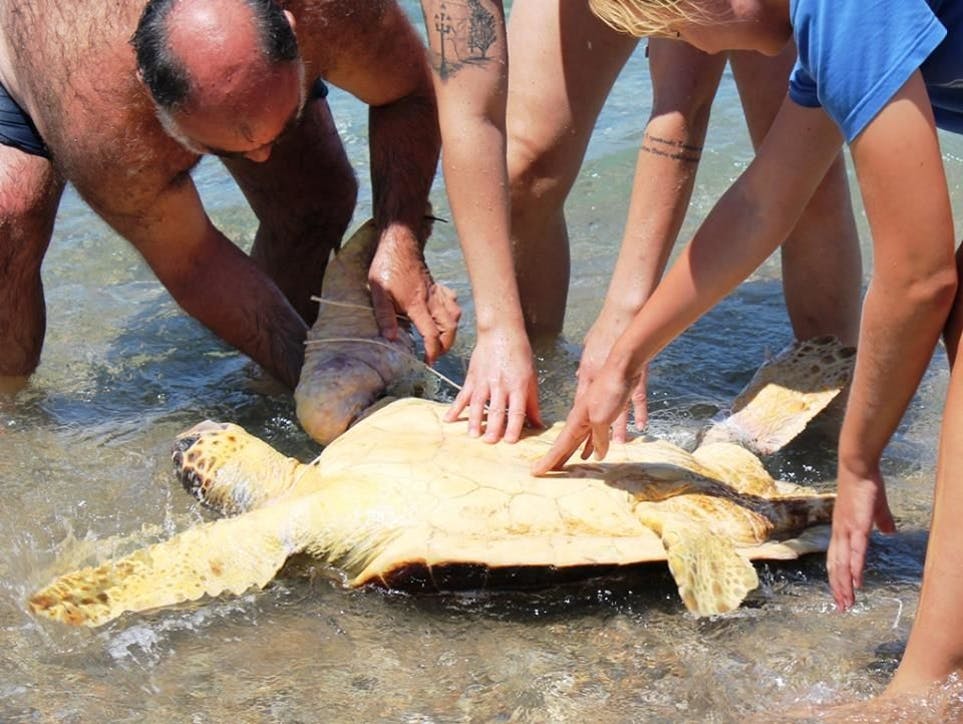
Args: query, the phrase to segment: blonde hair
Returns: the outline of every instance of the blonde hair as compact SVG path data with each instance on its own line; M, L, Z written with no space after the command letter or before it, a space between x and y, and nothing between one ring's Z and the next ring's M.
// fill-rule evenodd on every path
M593 13L615 30L639 37L663 34L667 32L671 24L680 20L693 22L705 16L701 13L694 13L689 2L685 0L588 0Z

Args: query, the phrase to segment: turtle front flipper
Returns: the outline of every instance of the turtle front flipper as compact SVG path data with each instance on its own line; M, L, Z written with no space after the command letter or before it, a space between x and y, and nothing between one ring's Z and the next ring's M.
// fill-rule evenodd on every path
M325 446L340 435L386 392L387 388L410 370L414 354L414 343L404 324L399 327L396 339L390 341L382 337L372 306L367 276L379 239L378 229L372 219L360 227L329 262L322 283L323 296L316 321L307 334L305 359L294 396L298 419L305 431L318 442Z
M650 513L643 516L643 522L661 536L671 574L677 584L680 596L687 609L698 617L729 612L737 608L748 593L759 585L758 576L752 563L736 551L731 541L680 516Z
M285 456L260 439L248 433L238 425L205 421L177 436L172 456L176 473L186 489L196 498L206 505L224 514L231 515L256 509L289 493L306 494L321 488L321 478L315 465L306 465L295 459Z
M100 626L128 611L142 611L230 592L238 595L253 587L262 588L274 577L288 557L303 550L310 542L301 524L303 499L289 504L277 505L233 518L220 520L187 530L166 541L136 551L122 558L61 576L31 597L28 604L34 614L72 625Z

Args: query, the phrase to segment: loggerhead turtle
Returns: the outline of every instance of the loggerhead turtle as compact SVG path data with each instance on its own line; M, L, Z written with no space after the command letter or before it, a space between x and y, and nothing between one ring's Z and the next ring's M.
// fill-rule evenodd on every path
M290 556L303 552L341 568L348 586L372 585L414 591L494 588L601 575L624 566L666 559L686 607L697 615L721 613L735 608L759 582L751 558L789 559L825 548L834 495L772 479L756 455L731 442L707 442L690 453L666 441L637 439L612 448L606 461L573 463L544 479L530 476L530 465L547 450L561 427L529 432L516 445L485 445L467 435L465 423L442 423L445 405L409 397L389 404L350 428L308 465L283 455L235 425L205 421L179 436L172 457L184 485L204 503L232 517L203 524L113 561L64 575L30 597L29 606L38 615L73 624L100 625L123 614L267 585ZM825 377L837 379L852 364L849 353L824 342L802 363L810 375L820 365ZM752 417L753 402L743 408L743 428ZM789 390L790 400L807 396L801 390Z

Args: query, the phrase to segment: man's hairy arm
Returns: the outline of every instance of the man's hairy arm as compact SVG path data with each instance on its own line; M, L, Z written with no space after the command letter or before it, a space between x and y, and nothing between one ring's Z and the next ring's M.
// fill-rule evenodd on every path
M422 227L428 193L436 171L440 147L436 105L423 45L415 30L397 3L384 3L380 13L364 12L334 17L324 34L338 36L334 57L323 62L330 66L324 77L369 105L369 140L376 223L383 228L393 223L403 223L416 232ZM305 52L312 52L309 44Z
M424 260L423 249L430 226L425 218L428 211L428 195L437 167L440 145L436 105L423 45L398 3L391 2L344 12L328 10L323 36L338 38L332 45L317 44L312 37L306 37L305 58L318 57L326 79L369 104L369 144L374 217L380 233L379 245L368 275L378 324L386 338L394 338L397 332L396 312L408 315L424 339L426 356L430 362L449 349L454 340L459 311L452 292L433 282Z
M214 227L205 213L193 182L185 171L155 193L147 192L127 195L124 201L108 197L103 188L86 194L82 184L78 189L92 207L116 230L133 244L180 306L218 336L248 356L292 390L297 383L304 352L305 324L274 283L257 267L253 261Z

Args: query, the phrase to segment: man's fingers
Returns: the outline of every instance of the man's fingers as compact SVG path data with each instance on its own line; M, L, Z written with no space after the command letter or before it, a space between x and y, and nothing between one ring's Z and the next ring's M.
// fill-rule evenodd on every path
M409 307L406 311L412 323L421 335L424 343L426 361L430 366L444 352L439 337L439 330L426 305L422 303Z
M388 340L396 340L398 336L398 328L396 312L393 301L383 288L376 284L370 284L372 303L377 324L379 328L381 335Z
M428 306L432 318L438 331L438 336L442 354L446 353L454 344L461 313L456 294L446 286L437 283L432 285L429 291Z

